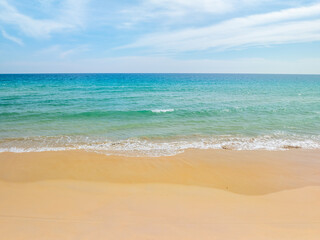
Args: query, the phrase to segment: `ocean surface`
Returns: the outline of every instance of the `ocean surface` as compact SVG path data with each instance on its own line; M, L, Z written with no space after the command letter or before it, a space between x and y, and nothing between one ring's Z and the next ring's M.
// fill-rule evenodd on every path
M320 149L320 75L266 75L244 74L16 74L9 75L1 74L0 79L0 152L59 151L69 149L83 149L102 153L135 156L150 156L173 155L190 148L210 149L254 150L258 149L275 150L284 150L292 148Z

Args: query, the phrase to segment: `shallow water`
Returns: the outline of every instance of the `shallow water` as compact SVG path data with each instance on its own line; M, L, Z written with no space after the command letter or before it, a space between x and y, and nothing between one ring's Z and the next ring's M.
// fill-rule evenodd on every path
M17 75L0 75L0 152L11 151L17 152L74 149L84 149L111 154L140 155L172 155L189 148L220 148L240 150L263 149L273 150L295 148L320 148L320 75L265 75L243 74L21 74Z

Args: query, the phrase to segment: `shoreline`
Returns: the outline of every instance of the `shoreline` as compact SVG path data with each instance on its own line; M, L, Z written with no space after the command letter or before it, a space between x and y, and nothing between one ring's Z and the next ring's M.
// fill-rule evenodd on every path
M284 151L293 149L310 150L320 150L320 141L319 136L295 135L290 135L284 136L276 135L246 136L233 136L229 135L221 136L207 136L181 137L162 139L144 137L138 138L130 138L119 140L112 140L99 137L79 136L43 136L31 137L5 138L0 141L0 153L5 153L9 152L16 153L48 152L65 151L84 151L104 154L109 156L140 157L159 157L174 156L188 151L197 150L223 150L246 151Z
M318 150L309 150L293 149L286 151L239 151L217 150L190 150L178 155L169 157L132 157L110 156L82 151L47 152L35 153L0 153L0 235L9 240L29 239L38 240L46 239L51 240L59 239L66 240L91 239L132 240L163 239L175 240L212 239L267 240L271 239L282 240L316 240L320 234L320 163Z

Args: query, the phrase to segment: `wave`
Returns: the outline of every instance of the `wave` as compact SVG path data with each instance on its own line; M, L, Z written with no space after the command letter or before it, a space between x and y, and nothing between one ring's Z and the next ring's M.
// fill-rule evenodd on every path
M170 112L174 112L174 109L156 109L154 110L150 110L154 113L161 113Z
M268 150L272 151L279 150L285 150L297 148L308 149L320 149L320 136L300 136L294 135L286 136L278 134L253 137L239 136L225 136L203 137L172 139L148 139L136 138L114 141L106 139L80 136L76 137L65 136L51 137L14 138L10 139L4 139L0 140L0 152L17 152L15 153L30 152L56 151L73 150L83 150L110 155L137 156L150 156L154 157L175 155L183 152L188 149L214 149L239 150Z
M75 119L90 118L92 119L104 117L113 118L126 117L130 116L131 117L137 116L138 117L144 117L147 115L152 115L156 113L174 112L174 109L155 109L151 110L130 110L116 111L112 110L108 111L103 111L99 110L95 111L77 112L73 112L71 109L70 112L49 112L43 115L43 112L29 111L22 111L0 112L0 118L5 118L12 117L10 118L22 117L25 119L29 118L40 119L46 118L47 119L61 118L62 119Z

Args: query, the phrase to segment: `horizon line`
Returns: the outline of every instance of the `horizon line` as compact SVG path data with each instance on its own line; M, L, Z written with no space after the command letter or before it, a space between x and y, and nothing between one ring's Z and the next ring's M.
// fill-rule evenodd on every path
M256 75L320 75L320 73L238 73L236 72L232 73L228 73L208 72L86 72L58 72L42 72L44 73L38 72L22 72L20 73L0 73L0 75L19 75L26 74L24 75L31 74L29 75L35 74L33 75L39 74L37 75L46 74L231 74Z

